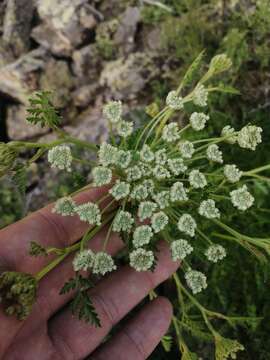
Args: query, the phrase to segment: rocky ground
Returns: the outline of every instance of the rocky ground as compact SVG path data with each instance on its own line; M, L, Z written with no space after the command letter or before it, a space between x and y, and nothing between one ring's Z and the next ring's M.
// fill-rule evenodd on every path
M0 30L1 34L0 47L0 98L2 111L1 122L1 139L27 139L35 137L42 137L47 130L28 125L25 120L28 96L38 89L54 91L54 102L63 117L63 123L73 134L95 141L106 136L106 128L100 112L103 103L111 98L118 98L127 102L131 107L137 105L139 98L141 105L145 88L158 72L155 63L157 56L158 38L155 30L147 34L144 45L138 38L140 34L140 6L132 6L132 1L44 0L4 0L0 5Z
M147 86L160 72L158 61L159 37L156 29L142 33L141 12L144 2L126 0L98 1L78 0L3 0L0 5L0 141L31 139L46 140L50 135L49 129L31 125L25 121L29 95L39 89L52 91L54 104L62 116L62 126L71 134L90 141L99 142L107 137L107 128L101 112L103 104L111 98L123 100L128 108L143 108L147 100ZM56 176L46 171L46 161L31 169L27 200L31 210L38 208L55 196L61 196L66 191L54 185ZM63 179L64 184L73 180Z

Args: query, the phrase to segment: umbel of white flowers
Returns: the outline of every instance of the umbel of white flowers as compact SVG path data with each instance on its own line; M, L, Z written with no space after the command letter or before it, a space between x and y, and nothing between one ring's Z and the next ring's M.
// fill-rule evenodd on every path
M200 201L195 201L198 211L188 211L187 204L194 201L195 194L205 194L201 191L211 185L211 179L203 168L195 166L193 160L197 155L196 143L184 138L177 122L174 121L164 125L156 148L146 141L137 149L124 147L133 130L133 124L124 120L121 101L110 101L104 108L103 113L120 140L117 145L104 142L100 145L98 153L98 164L92 170L93 183L97 188L111 183L109 194L119 204L111 226L113 232L124 234L130 238L129 264L137 271L145 271L153 269L155 262L153 246L158 239L172 229L180 236L175 239L169 239L173 261L186 261L189 255L196 252L197 231L199 227L200 216L210 221L219 219L222 214L215 199L200 196ZM64 216L77 216L91 226L101 226L103 219L101 210L98 205L92 202L77 204L69 197L65 197L56 202L53 211ZM103 275L114 270L116 267L111 256L105 252L94 253L90 250L82 250L76 254L73 263L74 271L90 271L96 274ZM243 148L253 150L262 141L261 136L262 129L252 125L247 125L238 132L229 126L223 127L220 140ZM241 181L243 173L235 164L224 164L222 151L218 144L210 142L203 151L203 158L213 166L223 166L223 181L233 184ZM60 145L49 150L48 159L52 167L67 171L71 170L72 158L71 149L66 145ZM243 212L253 205L254 197L250 194L246 184L230 191L231 204ZM195 295L207 287L206 276L198 270L188 269L185 274L187 284ZM188 120L190 129L198 132L204 129L210 120L210 116L203 112L193 112ZM213 244L205 250L205 259L215 263L225 258L226 250L220 244ZM184 99L174 90L167 95L166 106L174 111L184 109ZM202 83L194 89L192 100L198 106L207 106L208 91ZM192 243L182 237L191 238Z

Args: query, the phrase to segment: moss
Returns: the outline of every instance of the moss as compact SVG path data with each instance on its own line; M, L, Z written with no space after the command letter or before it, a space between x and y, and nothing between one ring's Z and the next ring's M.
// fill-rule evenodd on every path
M114 35L118 27L119 23L117 19L112 19L112 20L105 22L101 23L99 27L97 28L96 37L96 42L97 48L101 56L106 60L111 60L115 58L116 54L116 50L117 50L113 39L113 35Z

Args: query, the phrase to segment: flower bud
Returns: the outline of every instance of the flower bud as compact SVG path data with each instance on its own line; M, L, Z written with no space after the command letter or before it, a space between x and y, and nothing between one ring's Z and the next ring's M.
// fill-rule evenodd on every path
M0 301L2 304L7 315L15 315L20 320L24 320L30 313L33 305L36 299L37 285L37 281L32 275L25 273L14 272L4 271L0 276Z

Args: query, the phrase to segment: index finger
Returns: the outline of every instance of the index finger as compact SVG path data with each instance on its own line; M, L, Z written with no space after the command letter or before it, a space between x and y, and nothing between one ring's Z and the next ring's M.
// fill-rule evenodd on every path
M53 203L19 221L5 228L0 231L0 265L4 268L20 271L33 273L37 272L49 259L35 258L28 255L30 241L37 242L46 247L62 247L67 246L77 241L89 227L89 224L81 221L78 216L68 216L64 217L58 214L52 213ZM78 205L79 204L90 201L96 202L108 189L108 187L95 188L78 194L74 199Z

